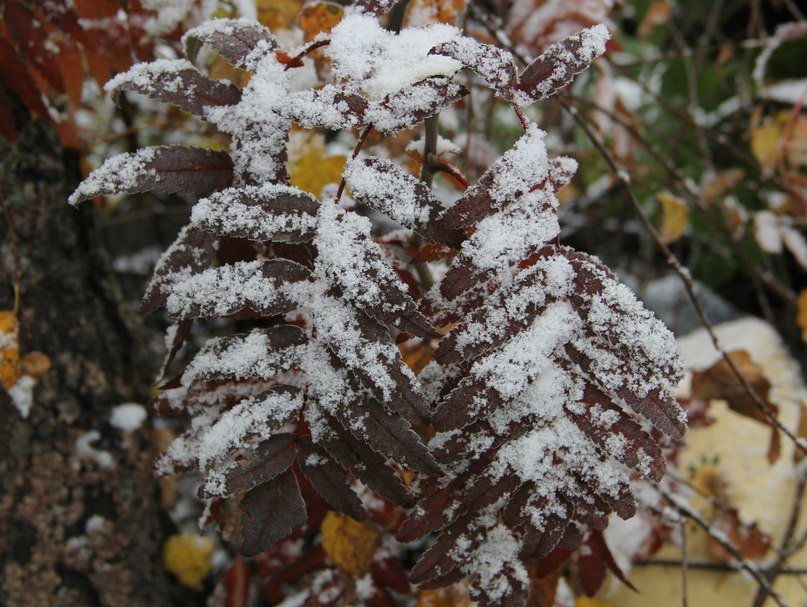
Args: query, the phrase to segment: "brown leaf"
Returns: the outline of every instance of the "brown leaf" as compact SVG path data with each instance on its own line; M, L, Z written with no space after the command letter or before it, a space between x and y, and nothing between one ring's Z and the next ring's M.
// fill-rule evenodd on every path
M431 49L430 54L437 54L451 57L459 61L476 72L500 95L505 99L512 100L514 90L519 83L513 56L510 52L497 46L480 42L468 37L462 39L441 44Z
M572 81L575 75L588 68L599 53L593 48L587 48L591 43L587 42L587 38L598 35L601 25L568 37L552 45L530 64L525 69L520 77L519 89L536 101L553 95Z
M372 448L411 470L425 474L442 475L442 471L417 434L412 429L409 423L401 417L390 413L379 403L373 399L367 399L360 404L354 403L346 403L343 412L336 416L347 431L357 432L357 438L366 440ZM354 430L358 420L362 420L360 429Z
M743 559L754 561L761 561L765 556L770 548L771 542L770 536L760 530L755 523L748 525L741 522L737 510L733 508L721 509L711 526L715 530L722 532L738 550ZM715 559L721 562L728 563L734 562L734 556L727 552L718 541L710 536L707 547L710 555Z
M170 292L170 287L176 276L186 274L195 274L210 266L212 262L216 240L214 236L207 232L185 226L180 232L174 242L158 261L152 278L147 288L142 301L140 310L143 315L149 314L163 306Z
M380 495L396 504L403 505L409 505L413 502L404 485L399 478L387 464L385 459L363 442L358 440L345 430L335 420L329 422L329 427L332 432L331 436L323 436L318 440L318 444L346 469L357 478L368 485Z
M738 379L725 359L721 358L709 368L703 371L693 373L691 394L693 399L706 401L713 400L725 400L732 411L764 424L771 425L768 416L760 410L755 401ZM778 407L769 400L771 385L760 366L755 363L748 352L744 350L734 350L726 353L754 392L774 416L778 413ZM768 456L769 463L773 463L778 459L780 452L780 437L777 429L773 426Z
M314 237L315 229L313 218L316 216L319 204L316 198L301 190L294 191L287 188L275 188L270 186L261 188L250 187L240 188L230 188L214 193L194 206L193 225L218 235L262 241L297 243L310 240Z
M242 533L239 549L245 556L253 556L269 548L277 541L290 534L293 528L306 524L306 509L295 476L290 469L275 478L249 491L240 502Z

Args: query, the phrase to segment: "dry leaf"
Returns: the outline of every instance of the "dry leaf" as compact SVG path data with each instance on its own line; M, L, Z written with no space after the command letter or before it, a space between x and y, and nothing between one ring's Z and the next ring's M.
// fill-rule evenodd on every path
M16 314L12 311L0 311L0 384L7 390L14 386L22 373L19 367L18 324Z
M321 2L311 6L307 6L302 9L299 15L299 25L305 34L306 41L310 41L321 33L328 33L341 21L344 11L340 5L330 2Z
M464 584L460 583L445 588L421 590L418 594L416 607L471 607L471 601L469 597L467 588Z
M682 199L667 191L658 193L657 198L661 204L662 218L659 233L661 240L666 244L672 243L682 236L688 224L688 208L686 202Z
M748 525L742 523L739 518L737 510L733 508L727 508L719 513L711 525L712 529L722 532L738 550L743 559L754 560L762 560L770 548L770 537L759 529L755 523ZM707 548L710 555L717 560L726 563L734 562L734 556L727 552L718 541L710 536Z
M322 546L330 560L340 568L359 577L363 576L369 571L381 533L378 527L370 523L356 521L350 517L330 510L321 524L322 538Z
M51 364L50 359L43 353L39 351L33 351L24 355L20 361L20 370L25 374L33 377L37 379L41 378L50 368Z
M739 414L765 424L769 424L768 417L760 410L755 401L735 375L727 362L723 358L704 371L694 373L692 381L692 398L698 400L725 400L731 410ZM728 356L752 389L773 415L778 414L778 407L769 401L770 382L764 375L760 366L754 363L747 351L743 350L728 351ZM778 431L774 426L767 459L772 463L778 459L780 450L780 441Z

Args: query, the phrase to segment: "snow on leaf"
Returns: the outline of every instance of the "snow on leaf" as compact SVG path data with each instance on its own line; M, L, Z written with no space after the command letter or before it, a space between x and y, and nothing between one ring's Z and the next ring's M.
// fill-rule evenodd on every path
M141 313L149 314L165 304L173 284L207 268L211 264L215 248L215 239L211 234L185 225L180 232L174 242L163 254L157 263L153 276L148 285L141 306Z
M206 22L188 31L182 39L185 54L191 62L195 61L197 55L202 45L207 44L234 66L249 71L254 69L262 56L273 51L277 48L277 41L267 28L254 20L242 18L243 19L217 19Z
M503 98L510 100L518 83L518 78L513 57L510 52L493 45L483 43L468 37L464 37L439 45L433 48L430 53L452 57L477 73Z
M194 206L191 217L191 225L218 235L270 241L295 243L313 239L316 226L316 216L319 204L314 197L296 188L281 185L265 184L261 186L247 186L223 190L201 200Z
M457 247L464 236L458 231L441 230L434 224L437 217L445 208L431 193L430 188L404 171L388 160L380 158L365 158L351 160L346 166L344 177L354 196L365 204L385 214L403 226L411 228L425 237Z
M299 306L289 296L285 285L305 282L309 277L309 272L303 266L288 260L277 259L266 261L239 262L206 270L188 277L174 284L166 302L166 308L171 316L178 319L226 316L247 309L259 315L269 316L287 313Z
M349 211L344 210L331 203L324 203L319 214L319 227L314 242L318 250L317 271L328 283L340 289L345 297L370 316L382 323L416 335L429 336L435 334L431 325L421 313L390 265L385 259L380 247L371 239L369 220Z
M371 104L365 113L364 122L372 125L379 131L386 134L391 134L403 129L411 128L449 106L469 92L464 86L450 79L442 77L432 77L414 83L406 88L391 94Z
M286 113L291 120L309 129L318 127L335 130L356 128L364 124L369 102L363 97L355 93L344 92L330 83L319 89L306 89L291 94Z
M130 90L170 104L197 116L204 117L209 106L231 106L237 103L241 96L240 90L233 85L210 79L201 73L187 60L179 59L160 59L153 62L138 64L107 82L105 91L115 93Z
M219 495L228 495L238 492L246 492L286 471L294 462L296 455L294 444L295 438L293 434L281 433L272 436L261 442L247 458L228 468L223 474L224 479L223 486L216 486L216 478L209 475L205 484L200 487L199 492L200 497L213 497Z
M158 194L165 194L179 192L190 194L197 193L206 193L228 185L232 177L232 163L227 153L183 146L159 146L140 150L134 153L119 154L107 160L84 180L67 200L73 205L96 196L152 191Z
M575 75L588 68L594 60L605 52L606 43L610 37L607 27L602 23L565 38L552 45L530 64L525 69L520 76L519 90L524 94L518 101L523 105L551 96L573 80Z

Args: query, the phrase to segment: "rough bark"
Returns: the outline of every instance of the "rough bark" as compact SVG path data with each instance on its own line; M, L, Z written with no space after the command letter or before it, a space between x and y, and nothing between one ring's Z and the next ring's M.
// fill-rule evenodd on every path
M77 211L65 202L78 179L78 161L59 146L51 126L44 119L32 123L21 110L18 140L13 144L0 140L0 309L11 309L14 282L19 286L20 352L42 351L52 365L37 384L29 417L24 420L0 387L0 604L11 607L192 605L162 567L161 546L170 526L159 506L158 488L151 474L152 455L146 428L128 435L108 424L112 406L146 396L137 392L137 363L130 333L108 267L94 242L93 206ZM100 433L92 447L110 453L115 465L107 467L91 456L80 457L76 443L89 432Z

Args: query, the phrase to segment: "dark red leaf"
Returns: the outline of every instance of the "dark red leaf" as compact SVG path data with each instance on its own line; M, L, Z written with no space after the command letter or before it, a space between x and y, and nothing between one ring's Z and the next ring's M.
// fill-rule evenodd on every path
M290 534L293 528L305 524L306 520L305 504L301 496L297 482L292 471L288 470L273 479L249 491L240 502L242 533L239 549L245 556L253 556L272 546L275 542Z

